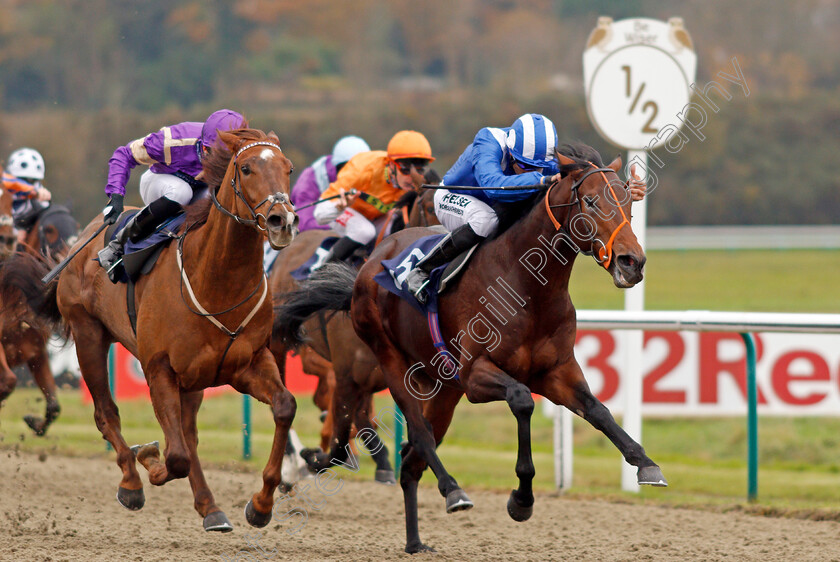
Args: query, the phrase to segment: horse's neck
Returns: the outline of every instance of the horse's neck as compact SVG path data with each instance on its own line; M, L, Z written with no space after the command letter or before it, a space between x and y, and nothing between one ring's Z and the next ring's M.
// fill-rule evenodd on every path
M257 230L250 226L242 225L213 208L210 212L205 225L194 235L187 234L184 246L184 261L189 271L202 273L193 285L200 286L202 282L212 285L220 285L228 287L230 293L250 291L263 274L262 262L263 248L263 238Z
M545 300L563 299L567 298L569 281L577 250L562 233L567 230L556 230L547 215L542 198L525 216L495 239L486 243L485 255L492 261L498 261L500 256L504 256L506 272L502 277L509 283L508 278L515 279L526 294Z

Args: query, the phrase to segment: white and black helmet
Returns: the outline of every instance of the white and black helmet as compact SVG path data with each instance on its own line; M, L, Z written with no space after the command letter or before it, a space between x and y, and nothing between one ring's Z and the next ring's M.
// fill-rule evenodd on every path
M45 176L45 166L44 159L38 151L30 148L20 148L12 153L9 157L6 171L15 177L36 180L43 180Z

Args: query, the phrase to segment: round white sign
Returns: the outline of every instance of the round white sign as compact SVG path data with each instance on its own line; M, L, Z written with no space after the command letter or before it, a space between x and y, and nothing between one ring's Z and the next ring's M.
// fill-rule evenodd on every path
M663 134L657 140L657 134L664 126L671 125L679 128L683 122L676 117L690 101L691 93L690 87L696 71L696 57L690 37L684 28L682 18L672 18L667 22L644 18L615 21L608 17L601 17L589 38L583 56L584 78L588 113L593 124L600 134L611 143L629 150L652 149L671 135Z
M690 100L689 83L679 63L667 53L655 47L643 45L631 45L618 50L606 57L596 69L589 87L588 110L593 124L602 136L613 144L628 149L652 148L657 145L656 134L666 124L677 121L676 116Z

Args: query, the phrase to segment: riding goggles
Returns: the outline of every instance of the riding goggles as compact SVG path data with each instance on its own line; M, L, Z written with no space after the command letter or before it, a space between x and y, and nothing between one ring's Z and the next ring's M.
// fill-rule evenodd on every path
M410 158L406 159L395 160L394 162L401 173L409 176L412 165L418 173L424 173L429 164L428 160L420 158Z

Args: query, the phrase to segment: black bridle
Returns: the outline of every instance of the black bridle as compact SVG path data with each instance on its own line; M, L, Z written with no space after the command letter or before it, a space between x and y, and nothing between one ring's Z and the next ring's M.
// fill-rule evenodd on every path
M265 225L268 215L275 205L291 204L288 194L280 192L276 192L268 196L253 208L240 189L240 166L235 162L244 151L257 146L267 146L275 148L282 153L282 149L277 144L266 141L259 141L247 144L238 150L233 157L234 163L234 176L231 180L231 186L235 194L247 207L251 215L250 219L243 218L231 212L222 206L217 198L215 189L210 190L211 199L217 209L240 224L254 227L265 232L266 227L259 224L259 217L263 219ZM256 212L266 203L270 204L265 214Z

